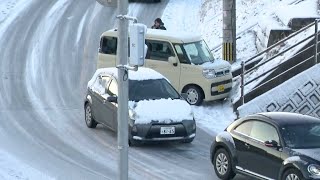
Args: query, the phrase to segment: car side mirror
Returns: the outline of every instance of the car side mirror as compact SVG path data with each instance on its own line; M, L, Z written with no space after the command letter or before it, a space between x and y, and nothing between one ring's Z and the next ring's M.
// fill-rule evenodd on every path
M181 93L181 97L186 100L187 100L188 94L186 93Z
M168 59L168 62L172 64L173 66L177 66L177 62L178 63L176 58L172 56L171 55Z
M264 142L265 146L269 147L278 148L279 146L279 144L274 140L269 140Z
M108 98L107 96L107 101L110 102L117 103L117 96L109 96Z

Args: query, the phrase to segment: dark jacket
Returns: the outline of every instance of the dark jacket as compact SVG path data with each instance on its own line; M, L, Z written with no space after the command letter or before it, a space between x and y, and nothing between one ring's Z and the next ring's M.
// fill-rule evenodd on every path
M157 27L154 25L150 28L155 29L157 29L166 30L166 29L163 23L162 24L161 23L159 27Z

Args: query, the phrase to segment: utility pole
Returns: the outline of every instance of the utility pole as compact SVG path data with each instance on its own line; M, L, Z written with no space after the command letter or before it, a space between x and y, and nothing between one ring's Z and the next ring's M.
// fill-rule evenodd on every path
M223 59L228 61L232 63L237 60L236 59L236 0L223 0L223 50L222 55Z
M118 123L118 138L117 138L119 154L119 180L128 180L128 73L127 69L123 68L118 68L118 93L119 91L118 100L118 109L117 113ZM123 66L128 64L128 22L125 17L128 11L128 0L118 0L118 17L117 15L118 21L118 38L117 43L118 41L117 56L117 66Z

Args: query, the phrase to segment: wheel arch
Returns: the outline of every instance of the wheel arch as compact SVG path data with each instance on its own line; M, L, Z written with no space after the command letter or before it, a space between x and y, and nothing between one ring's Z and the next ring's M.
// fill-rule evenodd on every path
M302 160L299 156L293 156L284 160L281 167L279 172L278 179L280 179L281 180L284 173L290 169L295 169L299 171L305 179L308 179L309 177L307 173L307 172L302 170L307 162Z
M181 93L185 92L188 87L190 86L194 86L200 89L200 90L202 94L204 99L206 98L205 95L205 94L202 87L196 84L192 83L186 85L182 88Z
M215 142L212 148L211 162L213 163L214 157L214 155L218 149L224 148L229 154L232 161L232 168L235 173L236 171L236 165L238 164L236 151L235 149L235 145L231 135L229 133L225 132L224 133L217 135L215 139Z

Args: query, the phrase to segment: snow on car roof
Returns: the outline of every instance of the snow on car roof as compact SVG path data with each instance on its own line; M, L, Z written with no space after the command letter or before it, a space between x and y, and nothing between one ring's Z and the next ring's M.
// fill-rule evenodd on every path
M191 32L178 31L163 30L155 29L147 29L146 38L146 39L155 40L164 40L169 41L173 43L188 43L192 42L201 41L202 39L201 35L196 33L189 33ZM118 33L116 30L117 29L110 29L102 34L102 36L108 36L117 37Z
M140 80L138 81L153 79L166 79L163 75L156 71L152 69L143 67L139 67L138 70L139 71L128 71L130 81L131 80ZM102 75L111 75L118 79L118 70L116 67L112 67L110 68L105 68L97 69L90 81L88 83L88 87L91 87L98 76Z

